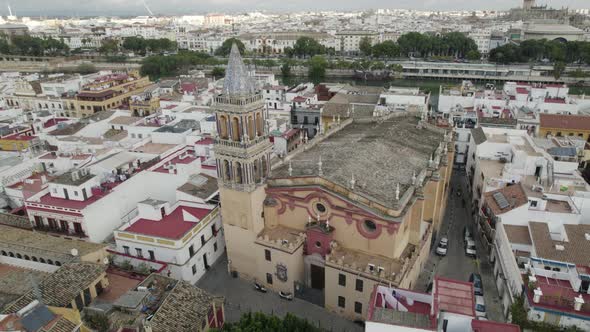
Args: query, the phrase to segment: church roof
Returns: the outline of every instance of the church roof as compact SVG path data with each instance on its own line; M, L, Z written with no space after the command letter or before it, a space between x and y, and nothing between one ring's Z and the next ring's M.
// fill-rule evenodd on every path
M226 71L223 87L223 94L234 96L255 94L256 88L255 83L249 73L242 59L237 45L234 43L231 50Z

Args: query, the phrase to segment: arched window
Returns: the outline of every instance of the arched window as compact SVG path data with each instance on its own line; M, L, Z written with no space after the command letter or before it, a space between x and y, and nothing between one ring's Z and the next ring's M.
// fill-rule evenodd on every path
M239 142L242 135L241 134L240 126L238 117L233 117L231 122L232 128L232 140L236 142Z
M26 260L30 260L30 257L27 255L25 255L24 258Z
M57 266L61 266L62 265L59 261L55 261L55 265Z
M254 139L255 135L255 124L254 119L252 116L248 116L247 120L248 134L248 135L250 139Z
M8 255L6 251L2 250L1 253L2 256L7 256Z
M48 259L47 262L47 264L53 265L53 261L50 259Z
M32 256L32 261L37 262L38 262L38 259L34 256Z
M229 135L228 130L229 130L228 125L228 120L226 116L222 115L219 118L219 135L221 139L227 139Z
M46 263L45 259L43 258L39 258L39 262L42 263Z
M225 181L230 181L231 179L231 169L229 163L229 161L225 160L223 160L223 177Z
M13 252L9 252L9 256L11 257L15 257L14 253Z
M256 127L258 135L258 136L262 136L264 131L264 125L261 113L257 113L256 116Z
M238 162L236 162L235 170L235 174L236 178L235 179L236 183L240 183L239 184L243 183L243 179L242 174L243 174L242 169L242 164Z

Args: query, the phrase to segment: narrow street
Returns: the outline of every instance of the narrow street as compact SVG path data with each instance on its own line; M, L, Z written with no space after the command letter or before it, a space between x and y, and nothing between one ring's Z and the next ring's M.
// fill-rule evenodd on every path
M464 172L455 169L452 176L451 183L452 192L449 196L449 200L439 235L431 251L430 257L421 274L415 289L419 291L425 291L435 275L464 281L468 281L470 273L479 273L482 277L484 289L484 297L488 319L495 321L504 322L499 296L494 282L493 271L487 252L483 249L480 236L476 233L477 229L471 214L470 199L467 188L467 178ZM477 253L477 259L473 259L465 255L463 233L467 226L476 243ZM449 241L447 255L442 257L435 254L436 246L441 237L447 237ZM456 195L459 187L461 191L461 196Z

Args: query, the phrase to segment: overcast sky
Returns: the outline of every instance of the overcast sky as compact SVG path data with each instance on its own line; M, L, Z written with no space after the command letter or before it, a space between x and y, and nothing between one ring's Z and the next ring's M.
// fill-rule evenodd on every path
M223 12L230 13L261 10L276 11L329 10L358 10L374 8L392 8L442 10L471 10L475 9L502 10L520 6L522 0L425 0L419 1L411 0L267 0L144 0L155 14L184 14L214 12ZM113 15L145 15L146 11L143 6L142 0L0 0L0 15L4 16L8 14L7 5L10 4L14 12L18 15ZM590 0L538 0L537 3L547 4L551 7L558 8L565 6L572 8L590 8Z

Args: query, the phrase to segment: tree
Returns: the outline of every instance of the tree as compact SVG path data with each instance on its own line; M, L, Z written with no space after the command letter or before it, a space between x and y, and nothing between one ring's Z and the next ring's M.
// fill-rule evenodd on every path
M314 39L310 37L303 37L297 38L297 40L293 47L293 55L305 58L306 57L312 57L319 54L326 54L326 48Z
M372 43L369 37L364 37L360 40L359 44L359 48L362 53L366 56L368 56L372 54L372 48L373 50Z
M289 63L287 62L285 62L281 67L281 74L283 77L287 77L291 76L291 67Z
M113 54L117 52L119 48L118 42L116 40L112 39L106 39L102 40L102 46L98 49L99 53L108 55Z
M289 331L324 332L325 330L316 327L306 320L293 315L289 313L282 319L276 316L271 315L271 316L259 312L255 313L249 313L242 315L239 321L235 323L224 323L223 331L233 332L256 331Z
M226 57L229 56L232 46L235 42L241 54L244 54L245 50L245 46L239 39L235 38L230 38L225 40L219 48L215 51L215 55Z
M327 69L328 64L326 60L323 56L318 55L314 55L310 60L308 66L308 75L313 78L316 79L320 79L324 77L325 77L326 67Z
M394 42L390 40L388 40L377 44L372 47L372 54L374 57L381 58L393 58L399 56L400 50L399 46Z
M211 72L212 76L216 78L220 78L225 76L225 69L221 67L214 67Z
M553 69L552 73L555 80L559 80L564 72L566 68L566 66L565 62L559 61L553 65Z
M481 58L481 53L477 50L471 50L467 52L466 57L469 60L480 60Z

